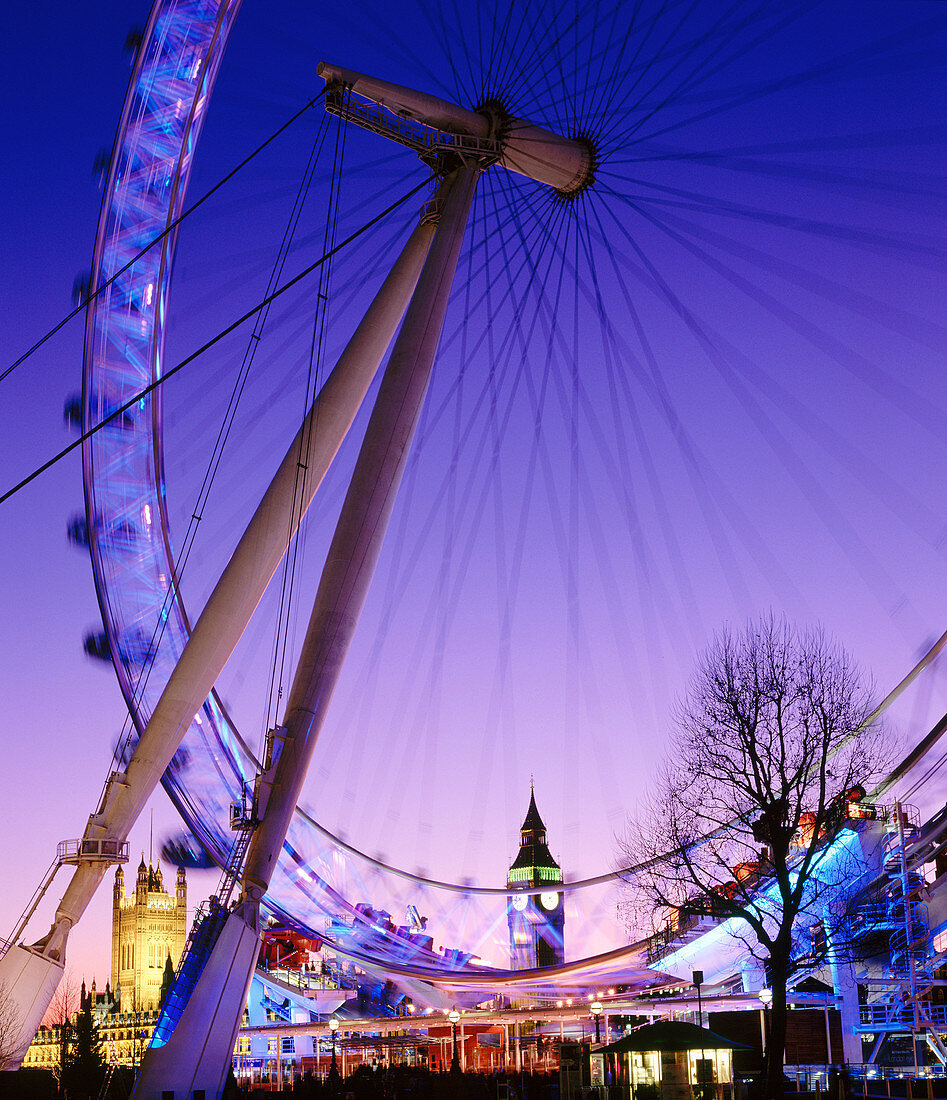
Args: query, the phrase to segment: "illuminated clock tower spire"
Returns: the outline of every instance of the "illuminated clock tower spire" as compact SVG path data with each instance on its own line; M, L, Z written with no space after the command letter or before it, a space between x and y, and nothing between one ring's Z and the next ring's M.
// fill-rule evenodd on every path
M539 814L532 785L529 807L521 829L521 846L508 874L507 886L511 888L546 887L539 895L516 893L509 896L507 905L511 952L511 967L516 970L529 969L560 964L564 961L564 916L563 893L558 887L562 882L562 872L547 847L546 828Z

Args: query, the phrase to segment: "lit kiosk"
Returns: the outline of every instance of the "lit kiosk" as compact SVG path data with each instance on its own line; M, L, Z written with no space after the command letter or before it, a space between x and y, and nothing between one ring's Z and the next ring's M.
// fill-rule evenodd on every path
M733 1069L733 1051L749 1048L686 1021L662 1021L638 1028L617 1042L604 1046L590 1057L606 1059L615 1083L630 1087L637 1100L718 1100L732 1095Z
M537 809L532 789L529 808L521 829L521 844L519 852L509 871L507 886L516 889L547 887L539 894L514 893L509 896L507 905L512 969L519 970L556 965L564 962L564 911L561 869L550 854L546 839L546 829Z

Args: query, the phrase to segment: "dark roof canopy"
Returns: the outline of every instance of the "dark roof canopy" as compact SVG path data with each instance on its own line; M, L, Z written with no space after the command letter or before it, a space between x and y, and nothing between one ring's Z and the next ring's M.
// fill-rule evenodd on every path
M678 1021L663 1021L641 1027L619 1040L600 1049L604 1051L620 1053L646 1051L679 1051L707 1049L750 1049L744 1045L688 1022Z

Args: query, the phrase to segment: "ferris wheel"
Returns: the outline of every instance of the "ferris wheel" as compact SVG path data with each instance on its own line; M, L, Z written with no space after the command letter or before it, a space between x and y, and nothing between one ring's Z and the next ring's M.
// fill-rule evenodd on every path
M172 173L173 149L193 149L216 67L194 62L199 55L218 62L231 15L222 7L199 28L192 9L168 8L154 11L127 107L137 115L122 122L107 189L109 203L101 224L94 281L109 284L89 315L84 410L90 422L105 419L162 376L163 331L173 238L166 230L180 218L190 161L184 157ZM85 453L89 533L106 627L106 640L139 730L145 728L191 633L177 581L181 568L172 551L162 472L164 466L160 403L124 410L107 431L91 439ZM325 936L324 920L338 920L340 907L354 919L354 936L347 937L346 950L357 955L363 938L372 942L368 958L419 976L440 972L445 961L397 940L379 943L373 920L352 906L337 887L340 852L346 855L345 873L396 876L414 886L466 897L476 893L505 901L506 889L431 880L366 855L301 812L291 825L282 877L283 898L272 888L267 901L277 913ZM213 693L205 699L164 780L192 829L221 865L226 863L230 844L227 815L260 766ZM539 174L563 202L571 202L594 181L598 152L582 131L570 142L513 119L518 131L507 154L488 135L487 116L456 108L463 128L475 130L464 153L502 163L519 174ZM325 104L335 114L345 114L341 90L355 82L371 95L376 82L327 70L324 75L334 89ZM444 153L423 147L427 133L398 124L396 138L432 163ZM194 108L184 109L180 94L185 76L195 85ZM471 952L454 952L454 968L461 976ZM500 939L495 915L485 925L487 938ZM161 237L161 247L139 256L143 242ZM419 111L430 108L432 97L420 97ZM135 744L132 736L121 751L127 756ZM415 265L423 252L414 243ZM130 333L139 349L129 352ZM156 131L162 144L152 152ZM130 210L134 232L126 231ZM141 624L154 623L150 636ZM322 897L312 883L323 883Z
M231 848L230 814L273 753L283 691L301 636L293 627L329 538L365 418L357 399L376 384L368 370L345 396L346 416L327 430L332 364L354 354L382 359L451 197L444 177L473 170L468 214L454 230L457 272L434 372L373 588L335 695L310 786L291 822L265 899L271 913L332 941L362 963L412 980L495 986L528 979L505 970L507 890L491 853L516 824L530 775L560 792L564 833L598 837L598 865L569 860L571 921L590 925L615 902L608 843L629 786L645 771L682 663L718 621L772 606L881 634L899 672L943 619L936 461L944 451L940 300L944 235L934 148L943 113L935 78L924 101L906 102L941 62L945 18L921 5L868 7L858 28L819 6L679 3L482 6L464 16L421 4L377 46L372 28L392 22L382 10L363 13L350 36L370 63L338 54L275 128L256 127L262 152L290 142L302 182L285 193L289 158L261 170L220 215L188 195L207 135L220 152L210 93L252 114L227 61L253 52L228 2L157 2L142 39L107 178L87 325L82 421L100 425L84 451L88 528L106 641L134 721L105 798L119 798L133 753L165 786L198 841L224 866ZM256 558L256 577L277 576L268 593L240 581L223 604L271 613L270 625L238 642L216 619L195 647L193 627L259 500L257 535L279 533ZM200 651L201 675L164 707L177 745L170 761L137 750L186 648ZM597 982L628 964L620 925L540 981ZM421 903L457 950L449 958L379 928L375 908ZM246 724L242 695L268 699ZM265 496L282 458L287 489ZM371 325L355 324L371 300Z
M531 539L554 540L565 598L563 666L582 670L589 628L574 603L581 569L599 573L597 598L608 607L613 646L625 646L640 679L657 677L631 621L636 617L660 652L673 628L689 639L725 600L697 597L688 534L702 522L701 553L717 558L713 587L751 608L760 591L745 574L774 571L790 593L802 585L775 550L788 531L755 516L777 472L779 492L806 498L816 542L832 541L846 569L891 603L901 590L823 477L826 468L848 470L838 494L863 493L880 468L838 411L859 390L880 397L855 413L906 420L936 436L936 412L922 408L915 389L866 354L867 336L841 341L838 332L872 310L878 328L932 347L939 339L927 295L910 305L898 300L937 246L916 233L930 219L917 166L925 157L924 139L909 135L913 168L879 167L891 134L823 133L799 121L810 100L831 104L865 82L881 56L897 71L900 45L920 26L872 28L856 46L839 37L768 72L784 41L813 27L808 7L775 16L738 4L606 9L597 4L551 15L530 8L482 19L467 37L469 60L445 75L464 122L431 115L432 96L399 101L399 86L328 66L329 96L315 95L309 115L340 119L346 143L320 130L326 177L326 249L364 214L386 214L351 243L353 276L336 260L334 299L348 304L357 286L379 280L365 252L393 255L425 193L436 127L472 130L469 154L485 165L454 300L419 461L409 468L407 494L422 483L441 508L414 506L415 522L431 526L450 514L459 534L438 533L440 552L464 530L471 545L482 539L484 507L494 509L495 549L518 580L498 597L502 607L542 599L522 577ZM173 3L154 7L116 142L96 251L96 283L110 282L89 313L83 412L95 424L163 377L173 256L195 151L237 5ZM165 400L157 387L92 438L84 454L89 532L109 648L138 730L146 725L190 634L185 567L224 447L206 449L204 484L187 501L190 525L178 535L166 486ZM359 925L354 903L372 896L493 900L470 954L495 959L503 943L505 888L428 875L341 836L301 808L290 826L282 862L266 899L274 912L319 934L344 911ZM191 830L222 865L230 848L229 811L260 768L259 754L212 689L208 691L163 780ZM432 971L401 944L380 944L368 919L349 950L423 977ZM875 507L897 515L923 543L924 509L901 499L897 475L885 474ZM556 154L519 117L565 138L566 164L544 181L516 160L555 163ZM382 156L352 124L395 138L400 148L384 162L384 186L365 189ZM512 154L491 146L491 111L521 128ZM247 348L256 352L281 297L246 318ZM670 468L694 508L682 524L663 484ZM784 109L787 96L796 134L770 134L762 111ZM461 550L435 581L444 595L463 583ZM632 604L610 542L631 556L638 598ZM450 23L427 12L429 37L449 54ZM893 191L911 216L888 225L878 215ZM487 490L487 472L522 502L518 513ZM727 454L740 431L766 441L761 449ZM368 206L345 211L347 169ZM425 555L403 522L395 553ZM388 566L397 586L418 583L404 559ZM896 275L890 285L867 292L874 265ZM388 596L378 619L397 614L413 597ZM701 407L722 407L730 422L708 424ZM223 439L239 416L227 405L217 436ZM443 611L428 644L456 626ZM709 313L689 281L711 284ZM498 645L511 646L516 626L500 622ZM760 354L760 339L778 333L783 343ZM521 481L504 471L510 460L528 469ZM843 164L838 150L854 148L861 164ZM856 258L865 268L862 283L849 269ZM419 686L413 709L434 695ZM248 350L238 377L250 377ZM427 447L435 473L422 469ZM843 110L837 127L855 125ZM291 502L294 524L305 507Z

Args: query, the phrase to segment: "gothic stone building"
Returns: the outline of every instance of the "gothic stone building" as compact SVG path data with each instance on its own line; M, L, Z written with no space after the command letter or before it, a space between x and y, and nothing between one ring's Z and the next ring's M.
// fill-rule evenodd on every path
M134 895L125 896L124 873L121 867L116 870L113 897L111 988L117 993L123 1012L157 1009L166 960L169 956L176 969L184 948L188 932L185 875L183 868L177 871L173 896L165 890L160 867L146 866L143 857L138 872Z

